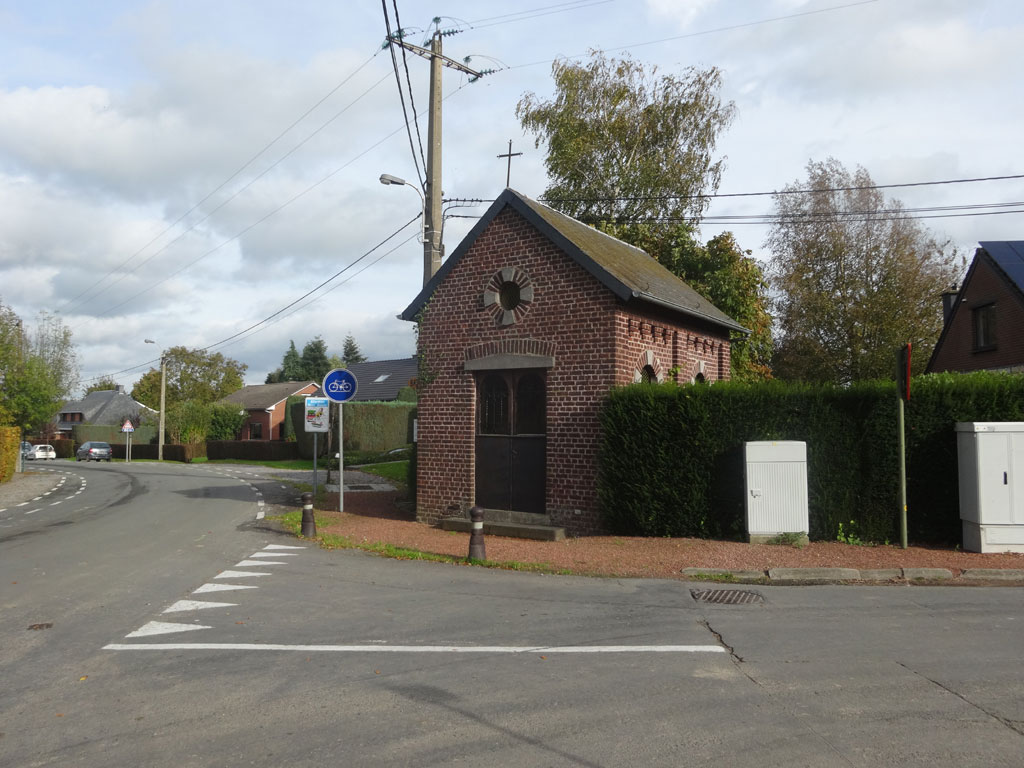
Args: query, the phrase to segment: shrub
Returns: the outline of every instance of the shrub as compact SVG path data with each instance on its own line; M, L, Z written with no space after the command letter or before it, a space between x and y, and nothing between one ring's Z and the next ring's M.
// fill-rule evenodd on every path
M807 442L810 539L836 539L840 523L855 522L858 537L867 541L893 540L898 536L899 488L895 385L891 382L865 382L846 388L774 382L759 383L722 382L713 386L633 385L613 390L602 409L598 496L604 518L612 531L629 534L740 538L745 530L742 452L744 442L755 440L799 440ZM1012 421L1024 419L1024 376L982 372L915 377L911 401L906 405L908 524L911 539L924 542L954 542L960 537L955 426L956 421Z

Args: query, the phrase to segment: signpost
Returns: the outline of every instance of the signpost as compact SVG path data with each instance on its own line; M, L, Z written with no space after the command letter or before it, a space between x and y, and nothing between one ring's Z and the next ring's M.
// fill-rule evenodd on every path
M122 432L126 434L126 463L130 463L131 459L131 436L134 431L134 427L130 419L126 419L122 427Z
M333 369L326 374L322 383L322 388L325 396L334 402L338 403L338 433L339 483L339 512L343 512L344 508L343 500L344 496L343 445L343 403L353 398L357 392L358 384L356 377L350 371L343 369Z
M899 456L900 467L900 524L901 546L905 550L908 546L907 525L906 470L904 402L910 400L911 362L912 343L907 343L897 351L898 420Z
M317 458L318 454L317 437L319 433L327 433L329 429L329 415L330 399L320 397L306 397L304 417L305 431L313 434L313 496L315 500L317 489Z

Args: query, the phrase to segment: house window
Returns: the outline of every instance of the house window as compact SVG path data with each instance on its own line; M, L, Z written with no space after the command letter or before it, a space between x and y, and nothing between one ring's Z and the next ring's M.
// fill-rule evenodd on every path
M258 422L254 422L250 424L250 439L257 440L262 440L262 423Z
M981 351L990 350L996 348L995 325L995 302L974 308L972 313L973 323L973 331L974 351Z
M645 384L658 383L658 378L654 368L652 365L644 365L640 372L640 381Z

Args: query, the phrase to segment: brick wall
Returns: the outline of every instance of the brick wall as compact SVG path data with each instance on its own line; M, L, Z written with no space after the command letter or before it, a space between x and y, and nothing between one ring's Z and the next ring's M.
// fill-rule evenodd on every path
M534 354L554 357L554 366L547 371L547 449L546 510L555 525L563 525L572 535L601 531L596 495L599 408L611 386L632 383L646 364L651 366L662 381L676 368L678 381L689 381L701 371L707 382L729 377L729 346L724 332L684 326L671 312L628 307L509 207L504 209L483 231L437 289L423 313L418 345L423 367L420 375L417 512L419 520L433 524L446 515L465 512L474 502L476 387L473 373L465 370L466 360L496 354ZM534 296L516 311L516 322L501 325L501 312L484 302L484 292L495 287L495 276L502 268L512 268L531 285Z
M964 287L957 312L929 366L929 372L978 370L1021 367L1024 363L1024 303L984 256L979 255ZM974 350L973 309L995 301L995 348L983 350Z

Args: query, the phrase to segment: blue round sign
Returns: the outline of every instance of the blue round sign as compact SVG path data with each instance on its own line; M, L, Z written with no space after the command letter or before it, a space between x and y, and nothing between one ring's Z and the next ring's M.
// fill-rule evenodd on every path
M351 372L345 369L333 369L325 375L322 384L322 388L326 397L335 402L341 403L349 400L355 396L358 385L356 378Z

